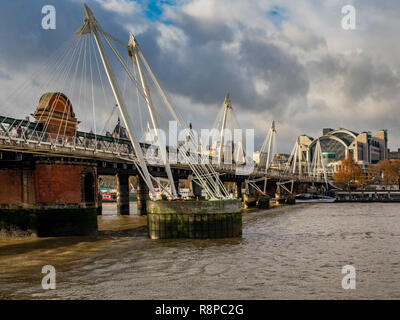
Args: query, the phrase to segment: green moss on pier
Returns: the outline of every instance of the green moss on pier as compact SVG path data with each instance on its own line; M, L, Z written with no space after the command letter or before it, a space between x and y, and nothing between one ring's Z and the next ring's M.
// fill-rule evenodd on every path
M148 215L148 227L150 239L166 239L179 238L200 239L219 238L238 237L242 235L242 215L240 211L240 202L236 200L226 200L222 201L197 201L185 202L147 201Z

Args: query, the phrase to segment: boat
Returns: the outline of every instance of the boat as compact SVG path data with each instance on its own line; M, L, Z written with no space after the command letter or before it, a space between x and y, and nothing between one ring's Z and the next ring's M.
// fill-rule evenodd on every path
M115 202L116 200L116 195L110 192L103 192L102 195L102 201L105 202Z
M322 195L303 194L300 194L296 195L296 203L331 203L336 201L336 198Z

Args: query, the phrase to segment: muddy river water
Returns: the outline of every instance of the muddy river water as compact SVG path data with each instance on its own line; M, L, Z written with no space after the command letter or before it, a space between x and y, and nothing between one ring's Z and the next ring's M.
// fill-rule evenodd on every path
M148 240L145 226L146 218L137 216L133 204L131 216L117 216L115 204L104 204L103 216L99 217L99 235L91 237L35 238L29 239L0 239L0 299L322 299L370 299L400 299L400 205L387 203L335 203L327 204L298 205L244 213L243 237L239 239L193 240ZM56 290L44 290L41 284L43 275L41 271L44 265L53 265L56 270ZM356 289L344 290L342 286L342 268L346 265L354 266L356 274Z

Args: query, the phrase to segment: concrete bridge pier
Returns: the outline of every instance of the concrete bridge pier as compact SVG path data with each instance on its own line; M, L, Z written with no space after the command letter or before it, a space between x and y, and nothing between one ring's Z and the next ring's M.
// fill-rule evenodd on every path
M97 201L97 215L100 216L102 215L102 197L99 193Z
M137 211L138 215L147 215L147 209L146 202L149 198L149 189L146 183L143 178L139 175L138 177L137 190Z
M235 199L239 199L242 198L242 183L243 182L239 181L235 183L235 195L234 193Z
M245 193L248 195L254 195L254 189L248 182L248 180L246 180L245 183Z
M116 175L117 185L117 214L120 215L129 215L130 211L129 204L129 175L125 174L118 174Z
M100 216L102 215L102 196L98 191L97 196L97 215ZM97 189L99 188L102 182L102 178L98 177L97 182L97 187L99 187L95 189Z
M223 200L209 201L205 200L193 201L147 201L147 207L148 213L147 217L149 236L152 239L172 239L176 238L197 239L208 239L219 238L240 237L242 234L242 222L241 201L230 199L232 200Z
M193 196L196 200L196 198L200 199L202 195L202 188L196 183L192 181L191 181L193 193Z
M189 175L188 177L189 187L189 198L192 199L196 199L196 198L200 199L202 195L201 196L202 188L198 184L193 181L193 175Z
M173 177L174 181L175 189L177 194L179 194L179 178L177 177Z

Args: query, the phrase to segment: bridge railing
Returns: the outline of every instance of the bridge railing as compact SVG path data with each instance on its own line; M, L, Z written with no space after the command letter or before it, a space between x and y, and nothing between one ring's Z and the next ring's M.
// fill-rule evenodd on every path
M36 130L36 126L29 125L25 119L18 121L0 121L0 144L9 149L23 150L24 149L35 149L36 151L53 152L64 152L77 153L81 152L102 155L108 154L114 156L129 156L133 155L133 151L131 145L126 143L122 143L116 139L111 138L107 139L102 138L98 139L99 136L78 132L76 136L71 136L54 133L44 132Z

